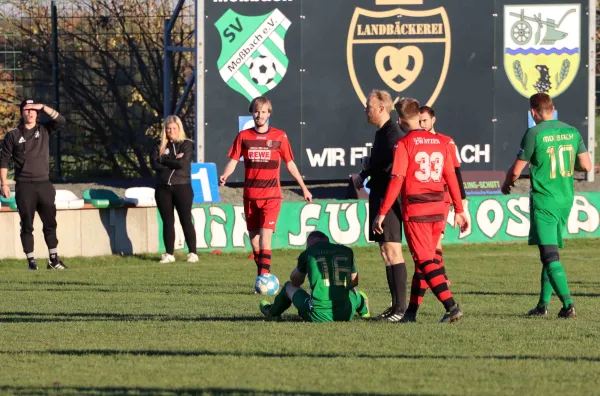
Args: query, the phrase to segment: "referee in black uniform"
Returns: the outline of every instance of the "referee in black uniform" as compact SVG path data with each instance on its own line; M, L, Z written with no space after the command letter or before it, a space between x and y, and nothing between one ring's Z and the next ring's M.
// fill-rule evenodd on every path
M43 232L49 252L49 258L47 269L55 269L62 270L67 268L59 258L57 250L58 241L56 234L57 229L55 199L56 192L49 179L49 148L51 135L64 127L66 122L63 116L50 107L37 103L33 100L27 99L20 104L21 118L18 127L8 132L4 138L4 142L0 155L0 178L2 194L5 198L9 198L11 193L7 183L9 161L11 157L15 165L15 197L21 222L21 242L29 264L29 270L37 270L38 268L34 255L33 223L36 210L43 224ZM47 122L40 125L38 114L41 110L51 119Z
M378 126L371 152L371 156L363 158L363 169L355 181L355 185L358 189L362 188L365 180L370 177L366 186L370 189L369 198L369 225L377 215L388 185L393 162L394 147L397 142L404 134L397 123L391 119L390 114L394 107L392 98L388 92L380 90L374 90L369 95L365 110L369 123ZM375 319L397 322L403 317L406 307L407 285L407 272L401 249L402 231L400 198L399 197L383 223L383 234L375 234L369 226L369 240L379 242L381 255L385 264L387 280L392 299L392 305Z

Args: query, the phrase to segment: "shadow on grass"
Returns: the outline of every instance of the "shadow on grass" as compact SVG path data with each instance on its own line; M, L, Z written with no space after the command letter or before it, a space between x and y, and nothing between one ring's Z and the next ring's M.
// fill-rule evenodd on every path
M71 394L94 395L108 395L112 396L117 395L172 395L176 396L187 395L280 395L304 395L308 396L317 395L332 395L340 393L312 392L284 391L262 391L251 389L225 388L187 388L177 389L151 388L115 387L65 387L61 386L49 387L30 387L0 386L0 391L18 395L62 395ZM377 395L381 393L344 393L345 395L354 396L364 396ZM432 395L423 393L394 393L394 395Z
M539 293L527 292L504 292L482 291L462 291L460 292L456 292L457 295L468 295L491 296L530 296L539 297ZM600 297L600 293L571 293L571 296L576 297Z
M58 282L40 282L40 285L49 287L40 287L29 282L14 282L13 284L22 287L0 287L0 292L45 292L60 293L83 292L112 293L146 293L181 294L204 295L254 295L245 288L241 291L219 290L213 290L204 288L201 283L196 284L176 285L178 284L148 285L145 287L138 285L114 285L113 289L110 284L103 287L97 287L104 285L98 284L89 284L89 286L78 288L68 288L63 286L82 286L85 284ZM31 287L23 287L23 286L31 285Z
M0 354L19 355L25 354L32 355L86 356L135 356L158 357L237 357L284 358L300 358L323 359L339 358L346 359L396 359L419 360L504 360L510 361L517 360L546 361L587 362L600 362L600 356L549 356L527 355L437 355L415 354L390 354L336 353L278 352L268 352L258 351L250 352L228 351L192 350L125 350L103 349L82 349L64 350L21 351L0 351Z
M25 312L0 312L0 323L37 323L60 322L99 321L133 322L146 321L172 321L195 322L206 322L210 321L225 322L237 322L264 321L264 317L260 316L236 316L232 317L214 316L189 316L171 315L149 314L127 314L105 313L47 313Z
M25 285L29 285L33 284L38 285L46 285L61 286L65 285L84 286L100 286L103 284L85 282L73 281L24 281L4 280L0 280L0 284L5 283L3 284L8 284L15 285L13 284Z

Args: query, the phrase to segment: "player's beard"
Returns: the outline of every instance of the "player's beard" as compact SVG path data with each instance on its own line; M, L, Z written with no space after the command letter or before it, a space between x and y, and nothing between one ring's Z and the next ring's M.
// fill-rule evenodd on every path
M376 119L374 118L376 117L370 114L367 114L368 122L373 125L377 125Z
M260 128L264 126L266 124L266 120L255 119L254 122L255 122L255 126L256 128Z

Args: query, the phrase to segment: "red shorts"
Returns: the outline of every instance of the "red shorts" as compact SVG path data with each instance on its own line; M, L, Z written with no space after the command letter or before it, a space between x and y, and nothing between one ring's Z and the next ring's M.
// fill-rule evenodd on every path
M447 203L447 204L444 215L444 224L446 225L447 223L448 216L450 211L452 207L452 203ZM442 230L442 235L443 233L444 235L446 226L445 225L444 230Z
M424 223L416 222L409 222L404 222L405 238L414 260L420 262L432 260L434 259L436 247L442 233L445 228L445 222Z
M248 200L244 199L244 210L248 231L257 231L261 228L270 229L275 231L277 221L281 206L281 199L255 200Z

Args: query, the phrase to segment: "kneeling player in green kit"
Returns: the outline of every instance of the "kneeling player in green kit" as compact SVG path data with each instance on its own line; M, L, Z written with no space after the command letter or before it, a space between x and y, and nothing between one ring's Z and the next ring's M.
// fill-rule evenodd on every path
M575 128L553 118L554 107L550 95L539 93L530 97L530 111L537 125L527 130L522 140L521 147L514 164L508 171L502 190L507 195L527 163L530 163L530 179L531 183L530 202L530 220L529 245L538 245L542 263L540 299L536 307L527 313L532 316L548 314L548 305L554 289L562 304L562 308L558 314L559 318L576 318L576 313L570 293L564 268L560 261L558 247L563 248L562 235L565 229L574 199L574 187L573 174L575 169L590 172L592 165L581 135Z
M362 318L370 318L367 295L363 292L357 290L358 280L358 273L352 250L346 246L330 243L328 237L320 231L315 231L310 233L307 239L307 249L299 256L297 266L290 276L290 281L286 282L272 305L264 299L260 304L260 310L269 320L280 320L281 314L293 304L304 321L317 322L350 321L357 312ZM300 287L304 282L306 275L308 275L312 296Z

